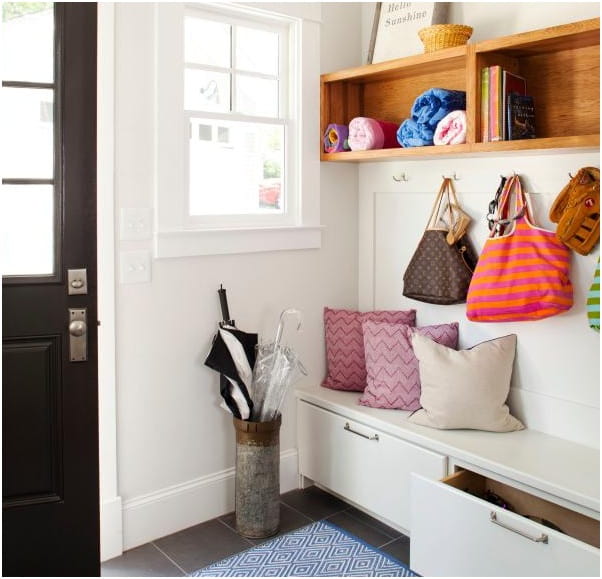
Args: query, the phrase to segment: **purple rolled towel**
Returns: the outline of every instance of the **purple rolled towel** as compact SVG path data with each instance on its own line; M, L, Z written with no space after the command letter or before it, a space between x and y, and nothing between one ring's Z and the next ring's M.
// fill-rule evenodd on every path
M350 150L349 144L348 144L349 130L346 125L332 123L328 125L323 138L324 151L327 153L341 152Z

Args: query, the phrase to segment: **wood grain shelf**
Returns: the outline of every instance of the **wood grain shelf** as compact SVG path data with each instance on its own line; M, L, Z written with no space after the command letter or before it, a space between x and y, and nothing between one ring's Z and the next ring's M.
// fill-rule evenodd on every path
M466 91L467 103L467 142L461 145L354 151L327 154L321 149L321 160L329 162L359 162L468 156L526 151L545 151L556 152L599 149L600 115L600 61L599 56L600 18L577 22L523 33L429 53L329 73L321 76L321 135L330 123L348 124L353 117L362 116L400 123L407 117L417 96L432 87ZM498 65L527 79L527 93L534 97L536 106L536 133L540 138L516 141L481 142L480 115L480 70L490 65Z

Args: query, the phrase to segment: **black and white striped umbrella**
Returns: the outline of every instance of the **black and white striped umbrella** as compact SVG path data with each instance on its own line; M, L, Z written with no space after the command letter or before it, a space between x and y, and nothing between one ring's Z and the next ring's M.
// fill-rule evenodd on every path
M250 392L252 381L252 374L256 356L256 348L258 340L257 334L244 332L231 325L220 324L220 328L214 338L211 349L205 361L205 365L220 373L225 379L220 380L220 392L226 407L238 418L245 420L249 418L253 409L253 403L251 399Z

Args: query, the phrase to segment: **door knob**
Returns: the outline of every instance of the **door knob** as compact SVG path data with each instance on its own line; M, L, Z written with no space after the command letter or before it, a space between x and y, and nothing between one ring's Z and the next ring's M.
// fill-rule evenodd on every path
M69 325L69 332L72 336L76 337L80 337L84 335L87 330L87 326L85 322L80 320L73 320Z
M80 309L73 309L69 308L69 322L68 329L69 333L70 359L71 362L81 362L87 360L87 313L86 308Z

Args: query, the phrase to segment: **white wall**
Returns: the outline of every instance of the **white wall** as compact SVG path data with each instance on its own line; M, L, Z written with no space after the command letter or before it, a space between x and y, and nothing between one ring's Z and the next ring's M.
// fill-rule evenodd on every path
M315 383L323 378L325 362L322 321L323 306L352 307L357 304L357 259L358 237L357 208L357 167L332 165L321 168L321 220L324 228L320 250L270 252L266 253L154 260L151 283L116 284L117 390L117 449L119 493L123 502L124 550L232 510L233 502L234 431L231 418L220 407L218 376L202 364L221 316L217 291L221 283L227 289L231 313L239 328L258 332L265 341L274 335L281 311L292 306L303 312L302 332L287 331L284 336L297 350L310 375L304 380ZM152 208L154 187L153 6L145 3L115 3L115 227L118 232L120 208ZM359 60L360 49L348 40L360 38L360 5L317 4L296 7L322 22L323 70L352 66ZM282 455L282 492L296 485L296 429L293 399L290 395L283 413L280 447ZM116 241L116 263L124 249L151 249L151 241ZM315 127L317 156L320 128Z
M531 428L598 448L599 443L600 342L598 334L588 328L585 310L586 293L593 276L598 250L586 257L573 254L571 277L575 288L575 304L569 313L536 322L496 324L476 324L466 319L464 306L435 306L406 299L402 295L402 276L428 220L432 203L443 174L457 174L456 187L460 201L475 221L470 233L476 245L481 249L487 233L484 215L498 185L500 174L520 173L528 191L532 193L540 224L552 228L546 216L549 207L572 173L585 165L599 166L599 152L580 154L524 154L513 156L462 158L362 164L359 169L360 205L359 308L417 308L418 325L459 320L462 348L492 337L513 333L518 335L517 361L510 400L513 412ZM479 40L599 16L599 3L511 3L453 3L450 21L472 25L475 30L473 38ZM363 9L363 55L370 35L373 6L365 5ZM395 183L391 176L406 172L408 183Z

